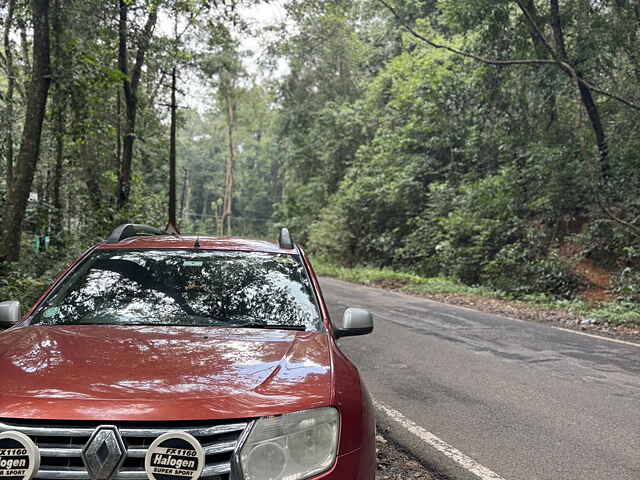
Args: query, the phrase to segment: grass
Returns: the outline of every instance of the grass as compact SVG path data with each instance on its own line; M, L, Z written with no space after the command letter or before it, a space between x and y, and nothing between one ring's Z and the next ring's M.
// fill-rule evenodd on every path
M496 292L486 288L468 286L454 280L442 277L428 278L409 273L399 272L389 269L383 269L371 267L358 267L350 268L342 267L322 259L314 259L314 269L318 275L334 277L343 280L358 284L374 286L390 287L413 293L441 293L477 296L484 296L496 298Z
M314 269L318 275L332 277L353 283L384 288L390 288L417 295L444 294L474 297L491 298L516 302L546 310L557 310L591 320L593 324L611 326L615 327L620 326L635 328L640 327L640 304L629 301L622 301L607 303L590 303L579 299L569 300L560 299L544 294L527 295L516 297L510 294L481 286L468 286L454 279L438 277L428 278L409 273L399 272L389 269L361 266L350 268L343 267L321 258L315 258L314 263Z

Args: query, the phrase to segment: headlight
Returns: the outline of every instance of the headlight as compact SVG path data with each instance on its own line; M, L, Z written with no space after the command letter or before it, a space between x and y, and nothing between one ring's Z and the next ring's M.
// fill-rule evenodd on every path
M254 426L240 452L240 463L245 480L301 480L326 471L334 464L337 452L339 432L339 413L334 407L316 409L298 412L275 417L267 417L259 419Z

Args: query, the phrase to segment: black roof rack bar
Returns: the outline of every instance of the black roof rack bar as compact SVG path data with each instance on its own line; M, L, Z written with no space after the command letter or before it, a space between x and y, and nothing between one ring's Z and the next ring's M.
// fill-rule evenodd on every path
M291 235L290 235L289 231L285 226L280 229L279 237L278 242L279 240L279 247L283 249L294 249L294 243Z
M127 238L138 236L147 236L170 235L170 233L150 226L137 224L122 224L114 229L113 231L106 240L106 244L115 244Z

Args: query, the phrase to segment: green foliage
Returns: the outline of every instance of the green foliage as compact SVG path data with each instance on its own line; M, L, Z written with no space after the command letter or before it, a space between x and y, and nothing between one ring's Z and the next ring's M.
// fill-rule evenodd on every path
M636 267L626 266L618 271L613 280L613 291L617 293L622 298L628 302L640 302L640 270ZM637 266L637 254L635 250L629 254L632 255L633 263Z
M521 297L528 294L543 292L557 297L569 299L574 298L583 283L570 264L564 259L555 254L550 254L540 258L522 244L518 243L505 246L500 250L493 260L487 263L483 270L483 276L485 283L495 289L503 291L516 297Z
M636 301L623 300L621 301L601 304L588 311L588 317L597 324L613 326L636 327L640 327L640 314L638 311L638 305Z
M61 273L67 262L71 261L81 250L78 245L59 247L51 247L47 252L35 253L31 250L31 241L24 241L23 248L25 253L18 262L3 265L0 277L0 302L12 300L20 302L23 315L44 292L57 275Z
M317 275L333 277L354 283L372 286L380 286L398 289L411 293L426 294L451 294L493 297L498 295L498 293L482 287L469 287L453 279L444 277L422 277L417 275L399 272L390 269L362 266L357 266L350 268L341 267L324 258L320 257L313 260L314 269Z
M315 259L313 263L315 271L318 275L333 277L354 283L370 286L396 289L409 293L423 295L445 294L472 297L494 298L512 301L517 297L515 304L524 306L533 305L537 308L570 314L596 325L609 326L640 327L640 317L636 302L626 301L603 304L592 304L578 300L559 299L541 294L514 295L506 292L485 287L472 287L450 278L442 277L427 277L372 267L358 266L347 268L338 265L322 257Z
M354 27L357 20L352 16L358 9L358 5L340 1L323 3L307 2L292 2L289 13L298 24L290 36L273 46L274 53L287 62L290 73L280 86L278 120L282 159L284 189L277 208L279 220L294 227L299 239L306 241L311 231L310 226L335 192L341 180L354 159L355 153L365 138L359 110L353 101L361 95L361 84L367 77L364 67L368 47L356 34Z
M570 259L560 256L559 247L569 239L582 245L583 255L612 269L619 268L629 248L637 246L639 229L624 228L624 222L638 225L640 210L636 193L639 184L635 141L624 132L637 130L638 113L610 100L595 98L611 142L611 188L602 189L591 127L572 82L555 65L493 67L430 46L398 27L398 19L376 4L371 15L362 15L364 2L357 2L351 10L344 1L335 3L344 9L313 9L314 17L299 22L299 33L287 41L287 52L308 52L310 40L328 33L322 28L342 16L357 35L339 37L361 55L362 67L375 58L378 62L358 84L357 95L336 102L337 95L330 96L339 77L322 72L324 84L296 96L290 92L308 77L294 68L281 84L286 94L281 117L291 122L279 135L296 162L286 164L284 201L278 211L282 221L300 230L312 251L345 265L364 264L457 279L468 285L485 285L511 296L528 297L543 294L571 300L584 285ZM505 1L442 1L427 6L424 2L391 2L401 20L433 41L488 58L505 59L547 58L548 52L532 38L531 27L516 4ZM632 13L624 3L612 9L594 5L591 11L572 1L560 5L567 50L571 60L579 58L581 73L590 78L600 78L618 68L621 76L630 79L639 73L629 40L638 36L626 17ZM548 30L552 13L544 2L531 2L535 19ZM629 292L635 283L629 270L624 270L617 288ZM597 43L620 44L624 60ZM346 127L341 112L346 112L352 127ZM357 47L366 39L368 48ZM626 265L638 265L628 258Z
M510 176L508 170L504 170L500 175L485 178L473 183L462 185L454 195L447 191L450 187L445 184L434 186L432 198L434 210L437 216L431 217L427 211L426 219L434 219L435 229L438 233L432 240L437 241L433 249L442 264L441 269L469 284L479 283L485 268L503 247L517 241L521 233L522 225L514 211L515 206L510 191Z
M178 211L183 232L215 233L225 190L229 101L237 105L237 161L232 230L235 234L271 238L276 225L285 225L313 252L342 265L365 265L384 269L357 273L364 282L385 282L392 269L440 279L434 289L475 288L478 284L502 294L547 303L556 298L582 309L574 295L584 286L571 260L560 255L568 241L578 245L581 255L613 272L613 289L622 301L611 315L619 321L639 298L640 237L640 113L612 98L592 91L609 149L610 179L603 183L593 124L573 79L555 64L492 66L427 44L400 26L402 22L433 42L491 59L551 59L516 3L505 0L390 1L398 18L375 0L285 1L286 21L270 27L256 57L242 51L242 28L248 28L232 5L197 1L130 2L139 15L131 18L130 49L139 42L146 13L157 5L169 19L177 8L181 38L156 28L140 81L131 202L122 210L114 206L125 117L121 75L115 59L117 4L74 0L65 3L60 28L53 32L54 85L43 137L42 159L34 180L34 199L28 207L25 232L56 230L60 219L68 245L94 243L122 220L164 224L168 168L168 70L178 65L180 91L199 77L198 89L209 92L205 104L195 106L182 91L178 113ZM597 87L629 99L639 99L638 14L631 2L584 3L568 0L560 4L568 62ZM12 33L19 86L14 118L0 121L18 131L29 61L17 30ZM551 47L557 48L549 2L527 2ZM46 274L23 265L25 276L15 275L21 292ZM59 197L54 195L58 139L63 145ZM426 282L397 275L390 282L421 285ZM255 76L246 64L258 56L260 72ZM4 70L0 71L0 93L4 94L7 82ZM20 4L18 18L26 20L27 6Z

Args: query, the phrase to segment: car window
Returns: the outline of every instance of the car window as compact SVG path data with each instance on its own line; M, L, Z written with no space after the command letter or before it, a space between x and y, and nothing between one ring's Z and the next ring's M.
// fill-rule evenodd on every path
M41 325L90 324L145 325L287 327L310 330L321 330L322 326L310 284L303 265L298 256L250 252L147 250L127 251L115 250L96 251L42 303L30 324Z

